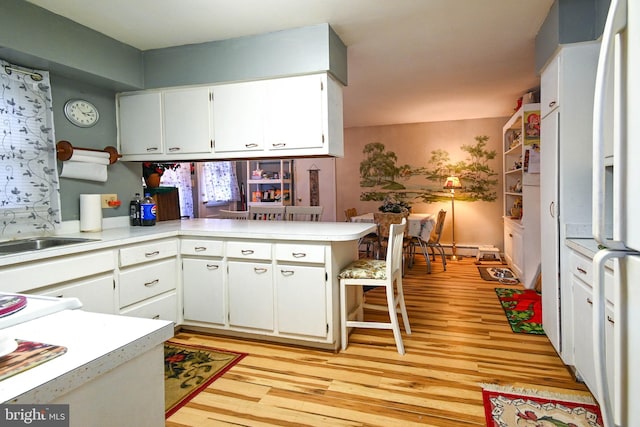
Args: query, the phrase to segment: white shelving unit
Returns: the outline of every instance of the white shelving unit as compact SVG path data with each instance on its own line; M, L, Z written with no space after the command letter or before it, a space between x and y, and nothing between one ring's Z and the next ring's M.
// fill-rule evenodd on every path
M248 206L263 205L291 205L293 198L293 160L251 160L247 161L247 192Z
M533 287L539 269L540 257L540 104L525 104L510 118L503 128L503 206L505 259L527 289Z

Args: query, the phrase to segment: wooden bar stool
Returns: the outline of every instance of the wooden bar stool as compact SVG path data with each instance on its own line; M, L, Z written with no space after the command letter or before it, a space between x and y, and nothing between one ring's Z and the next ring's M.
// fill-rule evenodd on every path
M404 355L405 351L398 319L398 311L402 316L404 327L407 334L411 333L402 287L402 264L404 231L406 227L406 219L402 219L402 224L391 224L385 260L369 259L356 260L339 273L340 285L341 341L341 347L344 351L348 345L348 327L387 329L392 329L397 349L400 354ZM362 286L368 290L377 287L384 287L386 292L387 305L381 305L367 304L363 301L352 313L347 313L346 286ZM356 320L348 320L356 313L361 313L363 308L382 310L388 310L390 322L371 322Z

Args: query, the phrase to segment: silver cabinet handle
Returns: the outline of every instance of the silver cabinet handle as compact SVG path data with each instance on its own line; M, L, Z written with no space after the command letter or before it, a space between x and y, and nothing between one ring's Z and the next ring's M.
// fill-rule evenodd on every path
M246 146L244 147L249 148L254 148L258 147L258 144L256 143L249 143L244 145Z
M294 275L295 272L292 270L281 270L281 274L284 276L290 276Z
M211 270L215 270L219 269L219 265L213 264L208 264L206 265L207 269Z
M245 249L240 252L244 255L250 255L254 253L254 250L249 250Z
M613 318L609 315L607 315L607 318L608 322L612 323L610 324L615 324L615 322Z
M159 314L152 317L153 320L158 320L160 319L160 315Z
M158 251L152 251L154 252L149 252L145 253L145 257L150 258L148 257L153 257L159 255L160 252Z
M159 279L155 279L155 280L148 282L144 283L144 286L147 287L151 287L157 285L159 283Z
M298 252L292 252L292 256L295 258L301 258L306 257L306 253Z
M254 272L258 274L262 274L267 272L268 270L267 268L261 267L254 267Z
M584 274L586 275L587 273L588 272L584 269L580 267L576 267L576 269L579 273Z
M169 153L170 152L174 152L179 151L182 149L179 147L172 147L168 148Z
M593 302L591 298L589 297L588 296L586 300L589 305L593 305Z
M556 202L552 201L549 206L550 217L555 218L554 211L554 207L555 203Z
M556 105L556 101L550 101L548 105L550 108Z
M195 251L198 252L206 251L207 248L202 246L199 246L194 248Z
M282 142L278 142L280 143L273 143L272 146L275 147L285 147L286 145L286 143Z
M148 152L158 151L160 149L157 147L147 147L146 150Z

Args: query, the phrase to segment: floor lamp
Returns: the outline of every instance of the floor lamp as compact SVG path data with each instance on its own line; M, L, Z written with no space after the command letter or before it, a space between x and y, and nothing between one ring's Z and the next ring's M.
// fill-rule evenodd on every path
M459 189L463 187L462 186L460 180L457 176L448 176L444 185L444 189L449 189L451 192L451 196L452 228L452 253L451 260L456 261L458 260L455 239L455 213L454 209L455 189Z

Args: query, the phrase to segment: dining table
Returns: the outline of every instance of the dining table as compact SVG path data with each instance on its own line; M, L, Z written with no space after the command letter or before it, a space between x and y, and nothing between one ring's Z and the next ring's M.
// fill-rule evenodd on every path
M424 241L428 241L436 222L436 215L429 213L410 213L407 219L407 235L413 237L417 237ZM352 217L350 222L359 222L374 223L374 214L371 212Z

